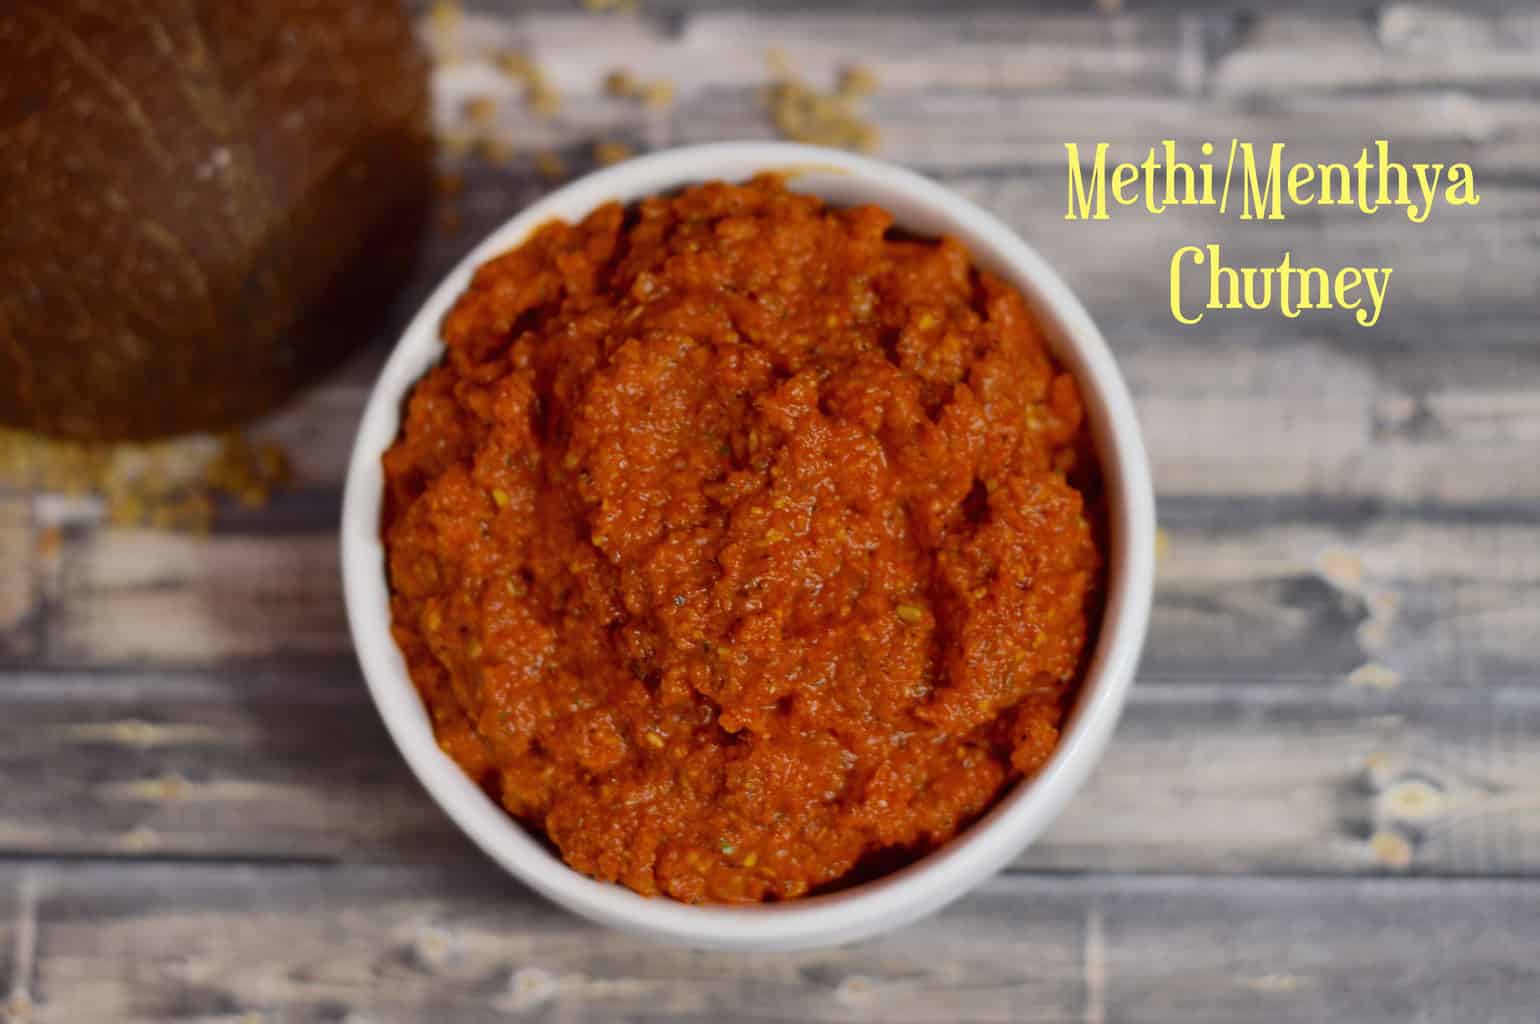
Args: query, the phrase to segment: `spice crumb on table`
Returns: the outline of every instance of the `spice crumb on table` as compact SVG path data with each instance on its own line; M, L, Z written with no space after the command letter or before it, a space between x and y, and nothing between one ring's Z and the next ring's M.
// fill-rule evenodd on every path
M229 498L246 507L260 507L290 483L292 473L288 453L272 441L254 442L236 431L219 437L203 435L152 443L94 443L51 439L20 430L0 429L0 488L98 496L103 500L108 523L121 527L146 525L158 528L206 531L213 525L217 498Z

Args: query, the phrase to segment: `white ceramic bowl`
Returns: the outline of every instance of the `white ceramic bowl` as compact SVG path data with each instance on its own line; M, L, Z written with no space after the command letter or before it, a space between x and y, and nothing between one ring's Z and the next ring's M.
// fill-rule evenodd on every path
M472 251L434 292L402 336L375 386L359 428L348 474L340 535L345 594L352 636L372 695L393 738L420 781L455 822L496 862L550 899L599 922L698 947L767 951L847 942L904 925L948 903L1005 866L1054 818L1093 767L1114 727L1136 667L1147 625L1153 580L1154 506L1148 466L1131 400L1104 339L1067 286L1036 252L997 219L964 198L908 170L839 151L790 144L753 142L705 145L662 152L598 171L552 193L503 225ZM893 212L899 225L925 235L950 233L968 245L977 263L1016 285L1031 302L1057 356L1078 377L1108 490L1111 551L1107 604L1095 651L1078 700L1050 763L1030 782L1014 787L987 815L944 847L903 870L842 892L785 903L742 907L685 905L592 880L567 867L471 782L437 746L427 717L390 634L387 580L379 527L382 486L381 455L397 436L403 397L442 353L439 324L480 263L521 243L538 226L554 218L576 221L607 200L630 201L708 179L740 181L767 170L794 171L790 185L838 205L874 202Z

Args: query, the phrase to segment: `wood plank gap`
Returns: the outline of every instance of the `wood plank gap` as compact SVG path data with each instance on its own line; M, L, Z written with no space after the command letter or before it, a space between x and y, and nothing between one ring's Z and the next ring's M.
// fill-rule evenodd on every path
M11 984L5 1008L7 1024L24 1024L31 1019L33 1010L32 983L36 968L39 921L40 880L37 871L23 867L16 881L16 908L12 938L12 957Z

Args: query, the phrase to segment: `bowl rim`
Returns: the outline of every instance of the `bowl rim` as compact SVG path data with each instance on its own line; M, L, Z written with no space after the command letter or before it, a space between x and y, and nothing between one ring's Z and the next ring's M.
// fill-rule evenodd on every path
M473 248L436 287L402 333L371 389L348 463L340 530L344 598L351 635L372 698L393 740L421 784L465 834L499 865L551 900L593 921L700 948L776 950L847 942L906 924L948 903L1003 867L1045 828L1087 776L1114 728L1139 660L1149 616L1154 570L1154 499L1148 463L1132 401L1107 344L1080 302L1052 268L1004 223L968 199L908 169L842 151L784 142L725 142L669 149L593 172L550 193L507 220ZM759 171L789 171L793 185L825 197L832 190L908 208L899 223L926 220L963 239L974 257L1024 292L1049 337L1049 348L1080 382L1107 489L1111 555L1105 606L1095 649L1055 754L1041 772L1006 792L985 815L948 843L905 868L846 890L777 904L689 905L590 879L569 867L476 786L440 748L390 632L389 594L378 521L384 481L379 457L397 436L404 395L444 350L438 335L442 318L482 262L523 242L536 227L556 217L572 221L612 198L627 201L704 180L744 180Z

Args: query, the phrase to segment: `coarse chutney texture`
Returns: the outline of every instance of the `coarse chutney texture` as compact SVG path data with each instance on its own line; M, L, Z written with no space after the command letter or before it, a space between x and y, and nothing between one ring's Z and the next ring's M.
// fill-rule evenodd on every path
M1049 357L1022 296L973 264L959 241L909 238L880 207L835 209L765 176L744 185L710 183L626 207L605 204L576 225L554 222L480 268L441 326L448 352L409 395L400 437L386 453L384 521L394 634L445 751L513 815L548 838L570 866L590 876L691 903L783 900L859 881L914 859L958 834L1016 780L1034 775L1051 755L1099 613L1101 569L1096 468L1075 380Z

